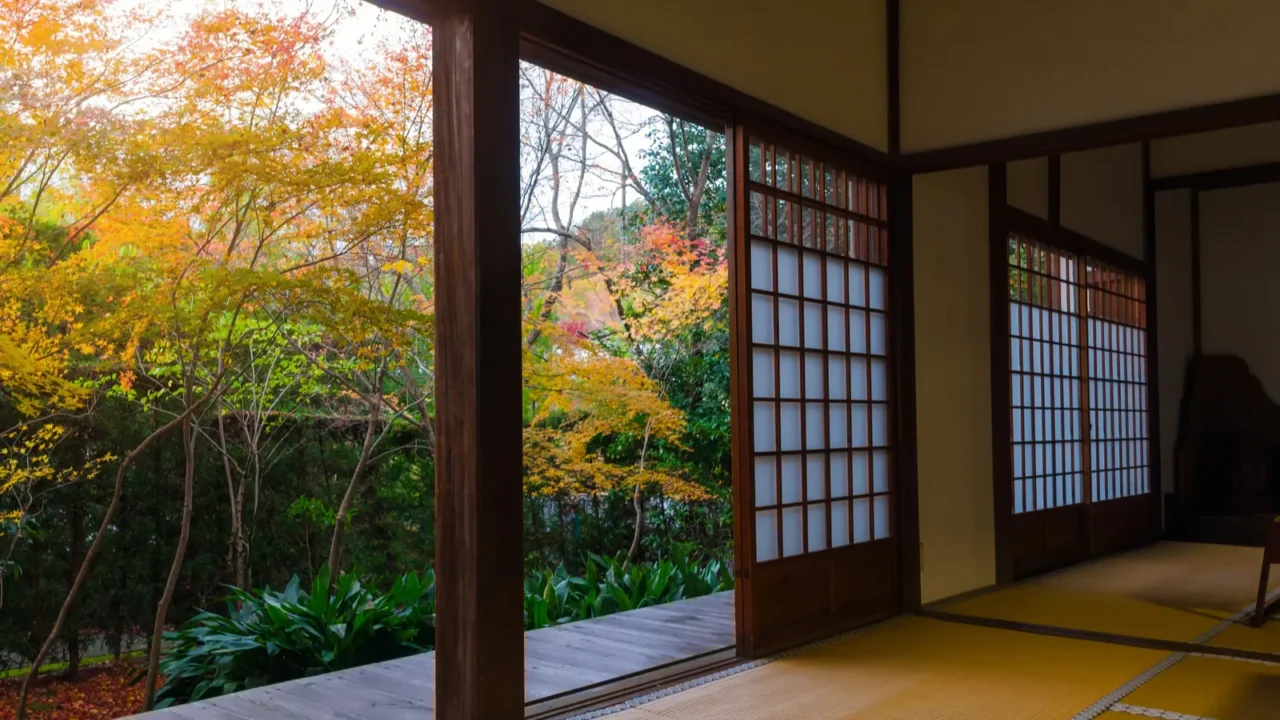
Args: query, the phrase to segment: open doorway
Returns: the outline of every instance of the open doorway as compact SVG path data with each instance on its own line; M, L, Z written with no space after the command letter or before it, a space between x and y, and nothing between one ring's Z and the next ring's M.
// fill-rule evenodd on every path
M527 62L521 66L521 205L523 268L524 425L526 697L530 703L549 703L565 695L730 654L734 635L726 143L723 133L636 103Z

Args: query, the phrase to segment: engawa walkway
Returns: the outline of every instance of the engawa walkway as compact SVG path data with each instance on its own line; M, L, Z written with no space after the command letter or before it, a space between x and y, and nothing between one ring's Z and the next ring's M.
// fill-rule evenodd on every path
M526 701L543 702L567 693L723 650L734 643L734 593L725 593L588 620L526 633ZM434 717L434 653L416 656L274 685L138 716L151 720L422 720Z

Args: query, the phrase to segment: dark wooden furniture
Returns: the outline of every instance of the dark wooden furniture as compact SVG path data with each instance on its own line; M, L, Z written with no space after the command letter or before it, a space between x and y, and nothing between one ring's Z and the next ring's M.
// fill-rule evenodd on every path
M1267 607L1266 601L1268 588L1270 567L1273 563L1280 562L1280 518L1271 523L1268 540L1264 548L1259 586L1252 623L1255 628L1262 627L1271 609Z
M1189 540L1265 546L1270 538L1272 520L1280 511L1280 407L1270 398L1242 358L1225 355L1204 355L1191 362L1183 402L1177 450L1178 463L1176 537Z

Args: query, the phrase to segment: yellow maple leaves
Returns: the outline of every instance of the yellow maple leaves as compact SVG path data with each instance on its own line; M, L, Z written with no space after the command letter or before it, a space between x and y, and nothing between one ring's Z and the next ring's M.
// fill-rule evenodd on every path
M0 498L26 488L25 496L9 508L0 511L0 520L13 520L21 517L26 510L24 499L29 499L31 491L38 485L60 485L96 477L105 464L115 459L109 454L91 459L76 467L61 467L52 459L51 452L71 435L69 427L54 422L31 426L20 425L0 433Z
M728 277L724 263L707 241L686 239L670 224L658 223L643 228L635 245L575 252L575 260L582 273L573 282L594 284L597 290L613 294L612 305L627 308L626 318L616 318L611 349L584 334L577 322L560 325L550 318L531 316L544 350L525 349L525 387L531 399L531 415L524 434L526 487L533 494L595 494L620 489L658 490L672 498L695 501L709 496L703 485L652 461L658 444L677 449L687 424L683 414L670 403L661 384L646 373L635 357L646 346L698 326L706 326L723 306ZM564 307L573 296L563 289L555 309L570 316L575 310ZM534 311L546 308L546 299L529 304Z

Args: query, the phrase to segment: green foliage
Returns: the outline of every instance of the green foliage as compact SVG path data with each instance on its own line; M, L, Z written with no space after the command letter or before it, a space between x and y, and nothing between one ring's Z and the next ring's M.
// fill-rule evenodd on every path
M245 689L406 656L432 649L435 635L435 574L430 569L421 577L411 573L397 578L385 594L364 585L352 574L341 575L330 596L324 593L328 570L319 571L309 592L302 589L296 575L283 592L233 589L224 614L200 612L177 631L165 634L168 645L160 666L166 680L157 697L161 708ZM532 572L524 583L525 628L530 630L731 590L734 580L728 565L719 559L696 556L690 544L673 544L667 557L648 563L625 563L622 557L587 556L583 576L571 575L564 565Z
M340 576L331 594L326 593L327 571L320 571L308 592L301 589L296 575L283 592L234 590L225 615L203 612L195 616L178 631L165 634L170 645L161 662L161 673L167 678L157 697L159 707L212 697L245 689L406 656L431 648L434 643L435 578L430 570L422 579L413 573L399 578L385 594L363 586L351 573Z
M667 116L647 133L650 142L640 153L644 163L639 175L657 202L656 214L669 219L687 217L689 206L685 193L693 186L703 160L709 154L707 183L698 213L698 222L705 235L722 246L727 238L727 173L724 134L708 131L700 125Z
M654 562L625 564L622 554L608 559L592 553L588 555L583 576L570 575L563 563L552 569L535 572L526 579L524 606L525 628L529 630L667 603L733 589L733 574L726 564L715 558L699 560L693 556L692 545L673 544L669 557Z

